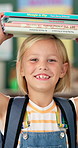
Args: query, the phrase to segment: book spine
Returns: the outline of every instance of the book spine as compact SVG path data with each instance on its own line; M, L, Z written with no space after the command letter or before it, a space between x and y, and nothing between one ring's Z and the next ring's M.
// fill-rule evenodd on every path
M41 34L39 33L44 34L44 33L47 34L63 34L66 35L64 34L68 35L66 34L71 35L69 34L74 35L72 34L78 35L78 30L75 30L71 29L73 30L61 29L52 29L38 28L21 28L20 30L20 27L5 27L4 30L6 33L14 33L15 31L15 33L19 32L19 34L23 33L24 34L30 34L35 33L39 34L37 33Z
M68 14L64 15L66 14L53 14L39 13L31 13L17 12L4 12L5 17L6 16L15 17L22 17L35 18L48 18L53 19L51 18L56 19L65 19L69 20L73 19L74 20L78 20L78 15L71 14L67 15Z
M12 22L10 23L15 22L21 22L19 21L24 22L29 22L42 23L50 23L54 24L52 23L64 24L62 23L67 24L78 24L78 21L68 20L58 20L48 19L50 20L46 19L48 20L44 19L33 19L29 18L31 19L27 18L29 19L25 18L20 18L22 19L18 18L7 18L2 22L4 23L8 23Z
M1 22L3 23L16 22L21 22L19 21L24 22L35 22L42 23L40 22L44 23L42 22L49 23L57 23L62 24L60 23L64 24L62 23L69 24L78 24L78 21L74 20L76 21L72 20L60 20L54 19L56 20L50 19L41 19L35 18L37 19L33 18L18 18L6 17L6 16L2 18Z
M4 27L6 26L7 27L19 27L23 28L21 27L26 28L39 28L52 29L65 29L70 30L68 29L73 30L71 29L75 30L78 30L78 25L64 24L55 24L41 23L32 23L28 22L24 23L20 22L16 23L17 22L13 23L15 22L11 23L6 23L5 22Z

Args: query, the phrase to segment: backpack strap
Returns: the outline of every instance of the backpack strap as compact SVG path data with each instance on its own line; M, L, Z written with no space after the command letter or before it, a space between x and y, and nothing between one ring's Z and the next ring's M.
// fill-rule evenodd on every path
M59 98L54 97L54 100L58 106L59 106L61 110L64 115L66 122L67 120L68 128L67 132L69 144L69 148L76 148L76 114L75 109L73 103L69 103L71 102L67 100L69 99Z
M5 128L4 138L3 147L1 148L15 148L17 145L20 132L22 124L22 123L26 109L27 104L29 100L28 96L26 94L26 97L15 97L14 99L12 98L9 104L8 110L7 113L7 117L6 121L7 121ZM69 102L73 102L71 101L66 100L68 99L60 98L55 98L54 96L54 100L58 106L59 106L63 113L68 124L68 134L67 132L68 136L69 144L69 148L76 148L76 123L74 119L76 117L75 110L75 108L73 112L74 104Z
M19 136L23 120L26 109L27 104L29 100L28 96L24 96L26 97L16 97L12 100L12 104L10 108L11 108L10 113L8 114L10 114L7 120L6 120L8 123L6 127L5 125L6 129L5 127L6 130L4 134L4 140L3 144L4 143L2 148L11 148L9 147L13 148L17 147L18 141Z
M6 118L6 120L4 132L3 141L2 148L4 148L4 145L6 136L8 125L9 118L11 107L12 103L14 98L10 98L8 105L7 113Z

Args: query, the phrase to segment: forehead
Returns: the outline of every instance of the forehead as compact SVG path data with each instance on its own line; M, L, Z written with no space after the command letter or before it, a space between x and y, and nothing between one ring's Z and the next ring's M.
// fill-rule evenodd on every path
M40 51L43 55L43 53L47 53L46 54L50 52L50 53L54 53L59 54L59 50L56 44L55 40L51 39L43 39L41 40L35 41L27 50L26 48L26 53L40 53Z

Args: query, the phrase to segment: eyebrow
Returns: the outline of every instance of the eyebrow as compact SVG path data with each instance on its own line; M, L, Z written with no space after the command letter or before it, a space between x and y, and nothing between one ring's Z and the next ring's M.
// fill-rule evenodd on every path
M39 53L31 53L27 56L39 56L40 55L41 57L41 54ZM52 57L59 57L57 55L51 54L47 55L46 53L47 56Z
M29 54L31 55L27 55L30 56L39 56L39 54Z

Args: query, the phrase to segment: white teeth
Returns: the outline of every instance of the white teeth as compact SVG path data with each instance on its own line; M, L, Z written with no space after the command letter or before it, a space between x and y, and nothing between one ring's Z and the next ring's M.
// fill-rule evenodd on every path
M40 75L35 77L38 79L40 78L41 79L48 79L49 77L50 76Z
M49 77L50 76L46 76L47 80Z
M39 76L36 76L36 78L39 78Z
M43 75L38 76L42 79L43 77L44 79Z

